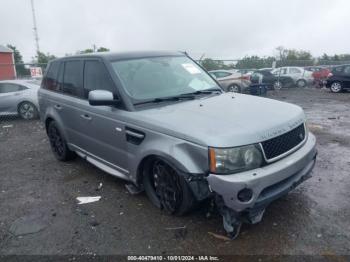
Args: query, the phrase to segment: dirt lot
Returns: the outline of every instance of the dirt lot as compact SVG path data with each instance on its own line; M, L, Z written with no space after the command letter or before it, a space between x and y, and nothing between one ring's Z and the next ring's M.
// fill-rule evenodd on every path
M57 162L50 150L44 129L39 121L26 122L18 119L0 122L0 254L173 254L318 254L322 255L343 254L350 254L350 179L350 93L332 94L325 90L307 89L290 89L272 93L267 96L297 104L304 108L309 120L310 128L317 136L319 154L313 177L285 197L275 202L267 209L263 221L256 225L244 225L240 237L233 241L225 241L214 237L209 233L224 234L221 217L215 213L210 217L206 217L207 210L205 205L185 217L171 217L152 206L144 194L130 195L125 188L125 182L108 175L79 158L69 163ZM76 196L103 196L99 202L82 205L77 205ZM104 185L98 190L99 183Z

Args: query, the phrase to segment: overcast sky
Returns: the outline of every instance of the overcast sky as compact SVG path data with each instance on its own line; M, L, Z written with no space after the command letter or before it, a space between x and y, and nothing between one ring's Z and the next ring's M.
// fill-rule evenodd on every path
M90 48L94 45L107 47L113 51L134 50L186 50L195 58L204 53L207 57L231 59L241 58L246 55L274 55L276 47L281 45L287 48L293 48L311 51L313 55L320 55L325 52L330 54L339 53L350 53L350 14L350 0L236 0L114 0L34 0L41 52L48 52L57 56L63 56L67 53L73 54L78 50ZM30 61L35 52L35 47L30 0L0 0L0 44L13 44L22 52L25 61Z

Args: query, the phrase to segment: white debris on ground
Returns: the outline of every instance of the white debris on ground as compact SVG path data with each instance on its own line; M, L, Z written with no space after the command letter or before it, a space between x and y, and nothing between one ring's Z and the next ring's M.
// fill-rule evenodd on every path
M75 198L80 202L78 202L79 206L81 204L85 204L99 201L101 198L101 196L89 196L87 197L79 197Z

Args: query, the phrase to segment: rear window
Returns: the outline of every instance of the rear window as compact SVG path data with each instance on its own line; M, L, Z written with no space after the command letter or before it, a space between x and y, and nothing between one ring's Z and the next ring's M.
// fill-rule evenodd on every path
M56 91L58 91L57 79L60 63L59 61L55 61L50 63L47 73L43 80L42 85L43 88L46 89Z

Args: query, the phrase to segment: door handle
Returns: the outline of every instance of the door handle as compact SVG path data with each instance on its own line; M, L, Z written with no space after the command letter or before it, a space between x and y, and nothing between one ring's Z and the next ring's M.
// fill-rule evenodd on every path
M54 107L56 108L54 109L61 110L62 108L62 106L58 104L57 103Z
M86 120L90 120L88 121L92 120L92 117L87 114L82 114L81 117Z

